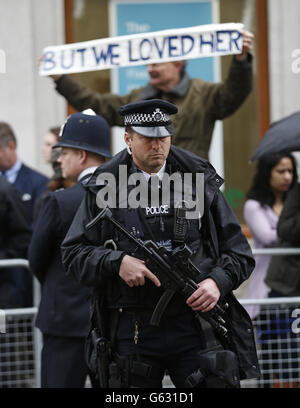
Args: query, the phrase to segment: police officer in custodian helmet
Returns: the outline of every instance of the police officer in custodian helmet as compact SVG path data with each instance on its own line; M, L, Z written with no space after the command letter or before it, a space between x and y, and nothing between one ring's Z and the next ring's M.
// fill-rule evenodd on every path
M87 193L62 245L62 257L66 270L71 273L83 284L94 288L94 308L91 331L88 343L89 347L97 346L97 337L106 343L98 355L98 371L101 387L161 387L166 369L175 387L239 387L239 378L250 378L258 376L258 365L250 317L231 293L252 273L254 262L250 248L233 213L219 189L222 181L208 161L182 149L171 145L171 138L174 130L170 116L177 113L177 106L165 101L154 99L122 106L118 111L124 117L125 131L124 137L127 147L96 171L87 185ZM189 276L188 264L194 264L193 282L197 285L189 296L172 288L161 270L136 253L136 246L131 236L143 242L150 241L160 254L173 255L173 270L180 275L184 283ZM191 193L192 201L203 200L204 212L191 216L191 207L182 199L179 204L174 184L164 181L176 174L182 182L183 189L188 175L192 175ZM189 260L179 267L174 254L185 245L190 249ZM204 174L202 189L197 185L196 174ZM109 206L109 216L102 217L104 206ZM217 316L218 325L212 324L211 317ZM118 225L122 225L130 235L121 231ZM134 205L133 195L139 201L140 205ZM170 296L161 298L167 289ZM167 185L170 194L164 194ZM110 200L104 200L110 194Z
M89 371L84 358L85 339L89 329L89 317L91 289L80 285L71 275L66 275L61 259L60 246L72 222L74 216L85 194L84 186L95 170L111 157L110 150L110 130L107 121L90 110L70 115L62 127L59 142L52 148L61 150L61 154L58 160L61 166L62 175L75 183L72 187L55 191L44 197L35 224L29 250L30 269L42 285L41 298L36 320L36 325L43 334L43 348L41 354L41 387L46 388L83 388ZM90 380L93 384L93 375Z

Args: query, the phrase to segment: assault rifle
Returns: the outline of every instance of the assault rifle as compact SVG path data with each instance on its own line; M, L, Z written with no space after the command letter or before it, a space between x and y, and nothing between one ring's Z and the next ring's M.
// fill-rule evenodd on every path
M198 285L194 279L200 281L207 277L194 265L190 258L192 250L185 244L172 251L167 250L164 246L159 246L151 240L145 241L135 237L121 224L117 220L112 217L112 212L106 207L91 221L86 226L86 230L91 228L100 221L106 220L110 222L128 238L132 242L137 246L136 257L144 260L147 267L161 282L161 287L165 290L156 306L151 319L151 324L158 325L162 315L172 297L176 293L180 293L186 300L198 289ZM225 310L217 303L212 310L205 312L196 311L195 314L201 324L201 318L207 320L215 331L222 337L227 340L228 338L228 331L225 326L226 322L223 318L225 314Z

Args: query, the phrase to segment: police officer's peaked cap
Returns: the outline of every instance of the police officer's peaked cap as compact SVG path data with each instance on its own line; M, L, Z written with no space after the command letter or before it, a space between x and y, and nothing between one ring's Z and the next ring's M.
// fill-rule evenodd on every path
M166 137L174 134L175 130L169 115L177 113L178 110L176 106L166 101L158 99L152 99L150 100L143 100L128 104L120 107L119 110L120 115L124 116L124 125L129 126L137 133L147 137Z
M111 146L110 137L110 129L108 123L103 117L96 115L94 111L88 108L87 110L70 115L62 126L60 132L60 138L58 143L52 148L63 147L68 147L85 150L106 157L112 157L110 150Z

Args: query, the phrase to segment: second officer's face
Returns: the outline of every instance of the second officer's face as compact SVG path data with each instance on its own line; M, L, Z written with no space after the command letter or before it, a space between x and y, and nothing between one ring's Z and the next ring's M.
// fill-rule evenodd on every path
M171 142L171 136L158 138L146 137L136 133L129 133L125 132L125 141L130 148L131 148L133 160L138 167L148 173L157 173L162 167L169 153Z
M59 163L60 161L62 172L63 177L66 178L70 179L74 181L77 181L78 176L80 173L79 165L80 155L80 150L67 147L62 147L61 154L58 160Z

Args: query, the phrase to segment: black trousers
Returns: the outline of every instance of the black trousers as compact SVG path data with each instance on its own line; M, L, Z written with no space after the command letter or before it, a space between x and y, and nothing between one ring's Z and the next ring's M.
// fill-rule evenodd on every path
M199 363L197 357L197 352L203 350L204 346L201 338L199 325L190 311L170 317L164 315L159 326L154 326L149 323L152 314L123 311L120 315L119 324L116 337L117 353L122 356L131 356L134 360L147 364L151 367L149 376L141 376L136 373L130 374L130 387L153 387L158 388L162 387L162 382L164 375L167 370L175 387L185 387L185 381L187 377L199 368Z
M41 388L83 388L87 377L90 374L87 366L85 362L84 352L85 338L81 338L61 337L44 334L43 337L43 346L41 356ZM90 375L92 384L93 386L93 379Z

